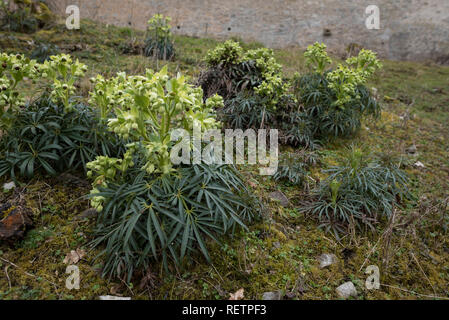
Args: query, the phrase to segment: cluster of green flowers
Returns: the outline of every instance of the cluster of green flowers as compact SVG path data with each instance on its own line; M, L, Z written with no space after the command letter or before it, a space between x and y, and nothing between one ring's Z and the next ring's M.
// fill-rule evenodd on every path
M35 60L31 60L20 54L9 54L1 53L0 56L0 123L2 127L9 123L8 116L18 108L24 106L25 100L18 87L19 83L26 79L33 79L37 76L39 67Z
M47 78L52 81L51 90L51 98L56 103L63 103L66 112L72 111L73 106L70 97L76 92L75 83L81 76L82 78L87 70L87 66L81 63L77 59L74 63L70 55L64 54L55 56L51 56L50 59L40 66L40 70L43 78Z
M315 44L309 46L304 54L307 66L312 68L316 73L323 74L326 69L332 62L331 58L328 55L326 51L327 46L323 43L316 42Z
M173 58L175 54L175 50L174 43L172 38L171 27L169 23L172 19L169 17L165 17L159 14L155 14L148 22L148 25L143 53L145 56L154 58L159 59L169 60Z
M159 72L155 73L148 69L145 76L128 76L123 73L107 82L98 77L91 100L109 104L108 108L116 117L108 120L108 128L129 142L124 159L100 157L95 161L88 164L90 178L95 174L95 178L93 194L99 193L95 186L101 185L105 186L116 178L117 171L125 173L128 168L134 166L133 156L138 158L141 165L138 169L148 174L167 174L175 170L170 160L170 151L174 144L171 140L172 130L183 129L192 132L194 125L201 126L201 130L215 129L221 125L215 119L214 109L223 105L223 99L218 96L211 97L204 104L202 90L188 84L185 78L179 74L176 78L170 78L165 67ZM102 199L95 197L93 203L101 210ZM104 99L100 99L104 95L108 96Z
M261 72L263 80L259 86L255 88L255 92L261 97L265 98L268 104L272 109L276 109L276 105L279 103L279 99L287 94L291 84L283 80L282 75L282 66L277 62L271 49L261 48L260 49L250 50L246 54L243 61L255 61L257 67Z
M25 106L25 99L19 84L25 80L31 80L34 82L40 79L50 79L51 96L54 102L63 104L66 112L71 111L75 102L70 100L76 90L75 85L76 81L86 73L88 67L78 61L73 62L70 56L65 54L54 56L43 64L39 64L35 60L31 60L20 54L10 54L0 53L0 127L6 129L10 127L14 119L15 113ZM43 82L45 86L49 83Z
M126 78L126 73L118 73L117 77L106 79L101 75L91 78L90 81L94 86L93 92L90 92L89 103L96 106L100 110L100 114L102 119L106 119L117 106L128 105L130 97L129 95L124 95L125 89L124 87L125 81L122 80Z
M244 53L239 43L229 40L219 45L213 50L209 50L206 56L205 61L210 67L214 67L220 64L227 65L234 65L238 64L242 62L242 57Z
M88 171L87 176L88 178L92 178L95 172L96 176L93 183L93 189L91 190L91 194L97 194L100 192L98 188L101 187L107 187L107 182L115 180L117 172L125 172L129 168L134 166L133 157L134 149L131 145L124 155L123 159L113 158L108 157L104 156L99 156L93 161L88 163L87 166ZM91 203L94 208L100 212L103 208L104 197L100 196L96 196L92 198Z
M261 48L244 51L238 42L229 40L224 43L219 45L214 49L208 52L206 58L206 62L211 68L220 65L223 67L230 66L237 66L244 63L253 62L260 74L260 84L254 88L255 93L266 101L267 105L275 109L281 97L287 94L290 84L282 79L282 66L277 62L271 49Z
M362 49L357 57L351 57L346 60L346 63L351 66L355 67L360 76L362 81L365 82L373 75L376 70L382 68L382 65L378 59L376 53L370 50Z
M338 66L335 70L327 74L327 79L329 83L329 87L335 92L337 99L334 104L340 108L344 108L344 105L354 98L359 99L356 95L356 90L357 86L365 84L369 78L373 75L376 70L382 67L375 53L369 50L362 49L357 57L351 57L346 60L346 65L340 64Z
M382 67L375 53L369 50L362 49L358 56L348 58L345 64L339 64L336 69L327 73L326 77L329 83L329 87L335 92L337 99L333 105L344 109L344 105L354 98L359 98L355 95L357 86L364 84L373 74L376 70ZM332 62L326 51L326 45L322 43L316 43L309 46L304 54L306 61L306 65L312 68L318 74L323 75Z
M351 101L356 93L356 86L362 83L362 79L359 73L355 70L347 66L340 65L333 71L327 74L327 79L329 82L328 86L333 90L336 95L337 99L334 103L338 108L344 108L344 105ZM355 96L356 99L360 97Z
M166 17L161 14L156 14L147 22L148 26L148 32L151 34L155 35L157 38L162 39L170 39L171 37L171 27L170 23L171 19L170 17Z

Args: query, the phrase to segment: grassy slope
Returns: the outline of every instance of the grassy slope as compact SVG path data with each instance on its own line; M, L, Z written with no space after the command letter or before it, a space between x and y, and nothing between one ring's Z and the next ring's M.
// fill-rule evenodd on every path
M355 143L367 146L374 151L388 151L405 156L413 192L420 201L403 212L398 211L392 224L380 226L377 234L360 233L348 236L339 241L319 230L315 221L300 214L296 208L305 191L282 184L276 184L269 178L258 176L254 168L244 168L243 172L270 209L263 221L231 239L224 239L225 246L212 245L211 254L214 264L206 264L200 255L193 258L193 262L171 275L163 274L160 265L155 263L143 280L136 279L132 285L126 285L118 280L108 281L100 277L98 261L94 262L95 252L89 252L79 264L81 272L81 289L69 291L65 287L65 265L62 261L68 252L85 245L93 222L73 220L76 214L87 208L87 203L79 198L89 190L66 179L37 178L25 185L21 192L35 213L35 229L27 234L24 240L11 248L0 243L0 299L37 299L93 299L103 294L121 294L138 298L203 299L227 299L230 293L244 287L246 298L260 298L263 292L277 290L294 293L298 299L336 299L335 288L346 280L353 280L357 287L360 299L428 298L430 294L449 298L449 276L447 264L449 260L449 245L446 233L448 208L435 207L436 203L448 197L449 160L449 68L430 64L384 61L384 67L372 82L386 111L379 122L367 121L359 136L351 140L339 140L321 151L322 165L314 170L314 179L323 178L320 169L337 161L348 145ZM124 28L108 27L85 21L80 31L68 31L62 26L30 35L0 33L0 48L7 52L30 52L30 40L54 43L89 65L89 74L81 83L81 93L86 94L89 89L88 77L99 72L110 76L119 71L141 73L147 68L160 68L162 64L140 56L119 55L117 46L133 36L142 37L142 33ZM201 60L207 51L216 45L218 41L177 36L176 40L177 58L168 64L171 72L181 71L195 77L203 66ZM288 77L304 70L302 52L296 48L274 51ZM381 290L369 291L364 288L366 265L375 264L381 268ZM325 252L334 253L339 257L339 263L326 270L319 270L316 257ZM293 203L292 208L283 208L268 199L268 192L282 190ZM404 149L414 143L418 147L418 155L406 156ZM405 122L398 117L408 111L413 119ZM425 165L424 169L414 168L412 164L419 160ZM243 45L256 48L257 42ZM10 196L2 195L0 201Z

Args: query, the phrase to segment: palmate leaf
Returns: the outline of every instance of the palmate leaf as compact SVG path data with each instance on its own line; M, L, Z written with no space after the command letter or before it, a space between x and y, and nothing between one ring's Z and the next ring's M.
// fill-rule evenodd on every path
M238 226L246 228L245 222L250 221L258 212L256 199L245 196L249 193L233 168L229 166L211 166L199 165L181 168L177 174L154 177L136 177L136 171L125 179L133 183L109 184L107 188L99 188L100 192L94 195L106 198L104 209L99 215L96 233L98 237L92 244L106 243L108 249L102 253L108 262L105 266L106 275L121 276L148 263L153 259L161 260L167 269L170 261L178 265L194 251L198 250L206 259L211 260L207 248L207 239L218 241L218 236L232 231ZM123 269L118 274L116 259L132 264L132 268Z
M28 105L18 113L13 126L1 140L1 148L5 155L5 163L0 173L7 175L14 179L16 174L23 175L29 178L33 177L37 172L54 175L64 170L75 170L79 168L85 169L87 162L94 160L98 154L108 154L121 155L124 151L124 143L114 134L108 132L105 124L99 122L98 116L95 110L82 104L75 105L72 112L66 113L63 106L55 104L48 98L44 96Z
M366 87L361 85L356 87L356 91L349 102L341 107L336 107L337 95L328 87L327 75L330 71L327 71L323 74L315 73L307 74L295 80L294 85L295 95L304 108L304 111L308 118L312 136L311 140L323 140L343 136L350 136L356 133L361 127L361 120L363 117L370 116L378 117L380 115L381 107L371 95L369 91Z
M373 230L376 223L379 223L382 218L389 219L395 207L402 205L401 200L409 198L407 186L408 180L406 174L401 170L395 161L384 162L379 156L366 156L360 153L358 148L352 148L345 159L343 164L339 166L334 166L324 171L329 174L327 179L323 181L313 192L314 201L304 203L301 211L310 213L318 218L328 230L338 236L342 234L343 230L347 230L349 225L354 223L357 228L365 226ZM335 203L332 198L332 190L331 186L334 181L339 181L338 192Z

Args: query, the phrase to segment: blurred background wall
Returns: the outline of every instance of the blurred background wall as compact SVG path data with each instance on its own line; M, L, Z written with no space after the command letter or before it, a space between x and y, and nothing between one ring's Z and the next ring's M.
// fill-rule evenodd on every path
M105 23L144 29L147 21L153 14L160 13L172 17L173 32L192 36L224 39L235 36L248 40L256 40L270 47L278 47L295 46L304 47L316 41L324 42L335 52L344 53L349 46L361 46L375 50L384 58L406 60L424 60L429 59L449 63L449 0L322 0L318 1L306 0L106 0L46 0L52 9L63 15L67 6L74 4L80 7L81 17L97 20ZM368 30L365 26L366 15L365 10L368 5L377 5L380 10L380 30Z

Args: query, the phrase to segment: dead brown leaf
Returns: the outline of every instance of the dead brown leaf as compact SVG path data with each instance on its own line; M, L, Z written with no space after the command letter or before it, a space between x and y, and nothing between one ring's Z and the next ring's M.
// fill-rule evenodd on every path
M86 254L85 250L79 248L75 250L71 250L71 252L67 254L63 262L63 263L68 264L77 264Z

